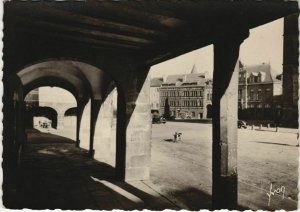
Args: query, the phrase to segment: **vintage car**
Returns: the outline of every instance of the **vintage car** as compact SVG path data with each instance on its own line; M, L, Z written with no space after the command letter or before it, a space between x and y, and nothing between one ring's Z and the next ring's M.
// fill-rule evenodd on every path
M238 128L242 128L246 129L247 127L247 123L245 121L239 120L238 121Z

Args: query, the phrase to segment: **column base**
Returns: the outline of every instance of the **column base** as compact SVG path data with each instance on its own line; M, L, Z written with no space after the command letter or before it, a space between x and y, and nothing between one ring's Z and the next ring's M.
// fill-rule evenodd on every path
M238 185L237 180L238 179L237 175L232 175L230 176L222 176L218 177L217 182L214 182L213 185L216 186L213 190L213 200L212 204L213 210L221 209L236 210L237 208L237 201L238 197L237 190Z
M94 150L89 150L89 153L88 154L91 159L94 159L95 150L93 149Z
M79 143L80 145L80 140L77 140L75 144L75 147L79 148L80 147Z

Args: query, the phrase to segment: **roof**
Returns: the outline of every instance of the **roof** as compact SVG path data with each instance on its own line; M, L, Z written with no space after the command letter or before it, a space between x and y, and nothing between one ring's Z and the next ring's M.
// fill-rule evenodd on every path
M268 83L266 82L272 82L279 81L276 77L275 71L272 69L270 64L267 64L263 63L263 64L251 66L244 66L244 70L246 70L248 74L248 78L249 77L252 75L256 76L260 75L264 76L262 78L262 82Z
M167 76L166 80L165 80L164 84L188 85L192 84L201 85L203 85L204 87L206 79L205 78L205 74L203 73L197 73L195 74L187 74L175 75L171 75Z
M194 64L191 71L191 74L194 74L199 73L199 72L195 64Z
M152 78L150 82L150 87L160 87L161 86L163 82L163 78Z

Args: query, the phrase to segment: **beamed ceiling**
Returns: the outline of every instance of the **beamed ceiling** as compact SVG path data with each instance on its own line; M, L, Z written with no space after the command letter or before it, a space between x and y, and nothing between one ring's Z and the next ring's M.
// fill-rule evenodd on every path
M151 65L164 60L211 44L220 36L250 29L293 13L298 12L297 2L293 1L275 0L253 1L248 0L216 1L203 0L195 1L190 0L148 1L103 1L87 0L83 2L76 1L58 2L47 1L29 2L14 1L5 3L4 12L6 20L12 21L15 25L17 31L16 36L31 35L41 36L50 39L58 39L67 42L74 42L94 48L114 50L137 54Z

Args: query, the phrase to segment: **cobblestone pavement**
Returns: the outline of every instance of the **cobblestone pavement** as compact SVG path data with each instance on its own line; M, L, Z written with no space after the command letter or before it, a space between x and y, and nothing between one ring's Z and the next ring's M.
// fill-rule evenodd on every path
M86 150L80 148L76 148L74 141L60 136L34 131L28 133L28 142L23 151L19 180L20 184L17 194L16 208L45 209L74 209L78 210L83 209L91 209L104 210L121 209L125 210L142 209L162 210L167 208L172 209L179 209L179 207L169 200L163 197L151 187L151 183L144 181L139 181L131 183L114 182L114 168L108 165L89 158Z

